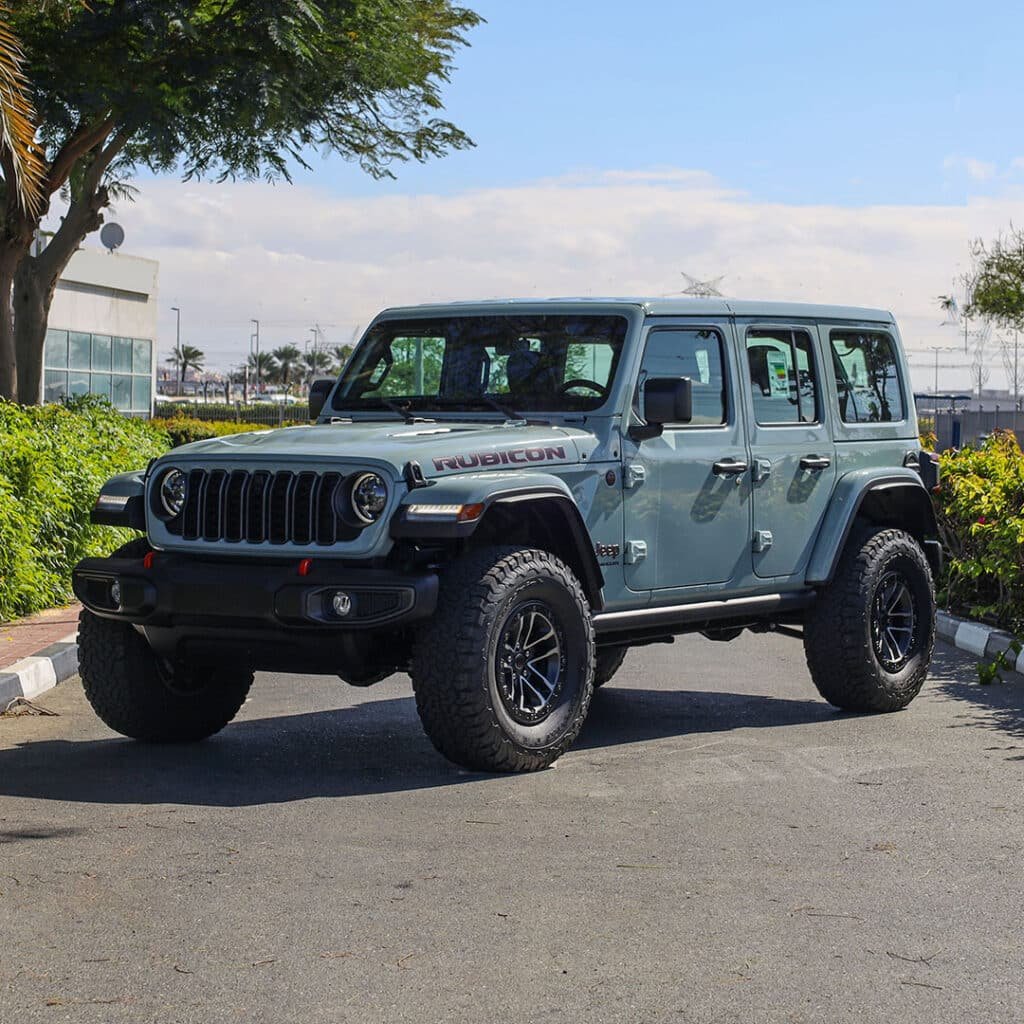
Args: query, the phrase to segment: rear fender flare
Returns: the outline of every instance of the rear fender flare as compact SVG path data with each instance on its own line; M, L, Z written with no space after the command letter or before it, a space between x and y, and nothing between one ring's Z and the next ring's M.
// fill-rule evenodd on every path
M808 565L806 583L812 586L828 585L833 578L847 541L858 519L883 526L899 527L914 536L921 545L935 573L941 568L941 549L937 539L938 531L932 502L918 474L912 470L894 467L881 473L876 469L857 470L843 476L837 484Z

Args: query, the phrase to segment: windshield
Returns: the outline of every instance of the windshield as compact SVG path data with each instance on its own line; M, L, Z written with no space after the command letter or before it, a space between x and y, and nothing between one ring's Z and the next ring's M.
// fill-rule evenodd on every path
M570 315L492 315L389 321L373 326L345 368L332 403L334 410L395 409L411 412L471 410L512 412L593 410L604 404L621 354L628 323L622 316Z

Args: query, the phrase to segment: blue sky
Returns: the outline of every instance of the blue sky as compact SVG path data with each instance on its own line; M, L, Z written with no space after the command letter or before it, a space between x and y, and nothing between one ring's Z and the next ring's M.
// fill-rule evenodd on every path
M1019 48L1020 8L1003 0L982 4L922 3L915 0L851 2L713 3L519 0L478 0L469 4L488 20L471 35L472 47L459 55L459 68L446 94L448 115L475 139L478 149L421 167L399 167L399 181L380 185L336 160L315 163L318 182L345 194L413 194L512 184L592 169L699 168L756 199L789 203L949 203L994 186L1024 149L1019 130L1019 100L1024 80Z

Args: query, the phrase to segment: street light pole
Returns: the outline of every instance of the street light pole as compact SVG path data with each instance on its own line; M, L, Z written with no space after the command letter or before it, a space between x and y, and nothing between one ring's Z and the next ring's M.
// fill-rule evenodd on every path
M175 365L179 368L176 373L175 388L175 395L179 397L180 363L181 356L180 333L180 307L170 307L176 314L176 335L175 356L178 361Z
M255 325L255 360L256 382L256 394L259 395L260 391L260 321L254 318L250 321Z

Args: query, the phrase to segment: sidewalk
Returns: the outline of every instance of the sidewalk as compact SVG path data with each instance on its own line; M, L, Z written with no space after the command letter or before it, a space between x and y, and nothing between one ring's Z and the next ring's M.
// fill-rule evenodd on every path
M77 673L77 625L80 606L76 604L65 608L53 609L0 626L0 713L13 700L19 697L32 698Z

